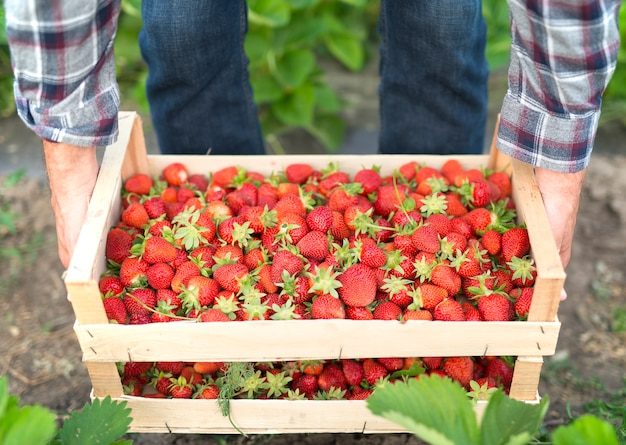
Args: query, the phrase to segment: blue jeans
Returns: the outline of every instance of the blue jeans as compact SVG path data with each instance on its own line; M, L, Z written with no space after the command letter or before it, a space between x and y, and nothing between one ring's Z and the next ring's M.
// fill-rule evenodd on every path
M381 153L482 153L486 120L488 71L484 53L486 32L479 0L382 0L379 31L381 35L380 88L381 131L379 144ZM141 51L149 67L147 92L161 151L165 153L206 153L209 148L213 154L264 154L263 141L247 73L247 59L242 48L247 26L246 7L244 0L186 0L170 1L142 0L144 26L140 36Z

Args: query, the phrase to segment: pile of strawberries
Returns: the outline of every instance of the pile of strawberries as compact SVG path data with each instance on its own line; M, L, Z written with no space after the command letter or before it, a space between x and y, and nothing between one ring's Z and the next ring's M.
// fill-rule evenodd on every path
M306 164L293 164L269 177L237 167L224 168L209 176L191 175L180 162L167 166L158 180L139 173L124 182L122 219L108 234L106 244L107 272L99 282L107 315L111 322L137 324L193 319L204 322L244 320L332 319L389 320L504 321L527 318L537 271L529 254L530 245L526 228L517 225L509 178L505 173L463 168L458 161L449 160L439 170L411 162L383 177L376 167L362 169L352 178L333 163L321 172Z
M125 393L130 395L157 398L179 398L220 399L229 398L281 399L300 400L305 399L328 400L344 399L353 400L362 400L367 398L381 382L395 382L426 375L435 374L458 381L473 397L484 398L495 388L500 387L508 393L513 375L512 358L488 357L483 358L463 357L426 357L422 358L384 358L359 360L351 359L319 361L244 363L198 362L193 363L175 362L128 362L119 366Z

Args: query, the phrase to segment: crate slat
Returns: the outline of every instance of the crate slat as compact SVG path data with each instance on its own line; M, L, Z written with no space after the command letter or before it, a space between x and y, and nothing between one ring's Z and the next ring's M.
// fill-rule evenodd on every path
M539 385L541 371L543 363L543 358L535 356L519 356L516 360L513 377L509 397L519 400L531 400L535 398L537 393L537 389Z

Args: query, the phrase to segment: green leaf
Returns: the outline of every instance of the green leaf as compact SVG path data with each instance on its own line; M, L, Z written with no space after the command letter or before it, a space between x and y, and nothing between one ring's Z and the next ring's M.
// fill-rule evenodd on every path
M377 388L367 400L367 405L371 412L395 422L412 432L421 439L433 444L478 444L479 432L472 404L462 387L456 382L436 376L429 376L403 383L385 384Z
M6 377L0 377L0 419L2 419L5 411L7 408L9 400L8 381Z
M284 87L290 88L295 88L304 83L315 68L315 57L312 51L303 49L292 51L287 53L277 60L274 74L276 78Z
M279 84L269 75L260 75L258 76L253 76L251 80L254 96L254 101L258 104L269 102L274 102L280 99L283 95L283 91Z
M315 85L315 95L317 107L318 111L322 113L337 113L341 111L342 107L341 101L335 93L327 84Z
M333 33L325 38L325 45L334 57L350 70L355 71L359 70L363 67L364 61L364 50L362 42L357 38L349 34L343 33Z
M361 8L368 4L368 0L341 0L341 2L342 2L349 5L360 8Z
M131 409L126 407L127 402L120 402L112 401L109 396L104 399L95 399L91 404L87 404L82 410L73 412L70 417L66 420L59 434L59 437L64 445L99 444L110 444L120 439L127 431L132 419L130 418Z
M552 438L554 445L618 445L618 441L616 433L611 424L596 417L591 415L584 415L576 420L570 425L558 427L553 434Z
M307 130L327 148L334 150L338 149L343 142L345 134L345 122L341 118L331 115L322 115L315 118L314 125L307 128Z
M290 12L289 5L283 0L248 0L248 9L249 7L248 18L250 23L272 27L278 27L286 25L290 19Z
M11 188L15 186L24 178L26 174L26 170L24 168L20 168L11 173L5 178L4 182L4 186L8 188Z
M548 399L544 397L539 404L534 405L511 399L501 391L496 391L490 398L481 423L481 443L485 445L509 445L524 444L529 441L539 428L548 408Z
M2 425L2 433L0 433L0 442L4 445L20 445L27 444L31 445L48 444L52 439L56 432L56 415L44 407L38 406L34 406L18 407L14 405L9 407L1 419Z
M292 16L289 26L278 28L274 30L273 46L275 50L282 50L305 47L312 48L316 40L324 30L323 24L321 18L311 17L309 14L299 13Z
M299 126L305 127L311 125L313 119L313 115L315 104L315 100L314 89L312 85L305 83L292 92L292 93L273 105L272 110L276 117L282 122L288 125Z
M246 54L250 61L250 64L254 65L265 61L267 53L272 49L272 44L268 37L268 33L266 29L257 29L248 31L245 41L244 46Z
M0 7L0 45L4 45L7 44L6 27L6 22L4 9L1 4Z
M302 9L309 8L317 4L319 0L288 0L289 5L294 9Z

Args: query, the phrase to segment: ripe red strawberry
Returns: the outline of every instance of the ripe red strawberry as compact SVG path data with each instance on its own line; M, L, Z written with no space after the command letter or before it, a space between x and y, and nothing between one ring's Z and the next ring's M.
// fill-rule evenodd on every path
M213 183L223 188L226 188L230 186L235 178L238 174L240 170L236 167L232 166L231 167L227 167L219 170L213 173L212 180Z
M392 372L397 371L403 368L404 364L404 359L402 358L377 358L377 361L383 365L389 372Z
M475 234L479 235L483 233L491 223L491 213L486 208L480 207L472 210L466 214L463 218L469 223L473 230Z
M294 380L292 384L292 388L294 391L297 390L308 398L312 398L318 390L318 381L316 376L312 375L303 374L300 378Z
M174 261L177 255L177 248L163 238L154 236L146 239L145 247L143 255L143 259L149 264L166 263Z
M195 395L194 393L193 398L198 399L204 399L211 400L219 398L220 390L218 386L213 384L209 384L207 385L203 385L197 389Z
M441 287L431 284L425 283L416 288L416 294L421 298L420 305L423 308L431 311L435 309L436 306L448 296L448 291Z
M432 370L439 369L441 365L443 362L443 358L441 357L423 357L422 360L423 364L430 370Z
M326 206L315 207L307 216L306 221L311 231L319 231L325 233L329 230L332 225L333 219L333 213L331 209Z
M438 234L435 228L428 226L422 226L417 229L411 236L411 241L413 245L418 251L422 251L432 253L438 252L440 247L440 243L438 238Z
M146 273L148 283L152 288L157 289L168 289L174 276L174 272L173 268L169 265L165 263L157 263L149 267Z
M402 309L396 304L392 302L388 301L383 301L374 309L373 313L374 319L385 320L397 320L401 317L402 313Z
M506 388L510 387L512 381L513 375L513 368L510 366L502 359L497 357L488 358L488 363L486 372L488 377L494 379L496 382L496 384L502 384Z
M150 218L153 219L157 218L162 215L166 214L167 209L164 201L159 197L152 197L144 202L144 207Z
M125 378L135 377L139 377L149 371L151 367L151 363L147 362L124 362L124 369L123 374Z
M396 188L392 185L383 185L378 190L378 194L374 206L375 212L384 217L388 217L391 212L396 210L397 207L400 206L403 201L406 194L406 187L398 184Z
M369 389L364 389L358 386L355 386L352 391L347 395L346 399L349 400L366 400L372 393L373 395L373 390Z
M480 241L481 246L491 255L496 255L500 252L501 248L501 242L502 236L497 231L493 230L487 230L483 235Z
M372 269L362 264L357 264L349 267L343 274L339 275L338 280L343 285L339 289L339 294L341 298L346 305L360 307L370 304L375 299L377 286L376 277Z
M329 252L328 240L323 232L311 231L302 238L297 244L297 246L301 254L307 258L321 261L325 259Z
M139 203L131 203L123 212L121 218L124 224L133 227L140 229L149 222L149 216L145 209L143 205Z
M286 175L288 181L297 184L302 184L306 182L308 178L312 175L314 170L310 165L306 164L292 164L287 167L285 171Z
M110 294L108 295L114 296L118 295L124 290L124 286L119 278L114 276L105 276L100 277L99 284L99 291L104 295Z
M340 300L328 294L324 294L317 297L313 302L311 308L311 314L313 319L342 319L346 318L344 306Z
M149 266L147 263L137 258L127 258L122 261L120 269L120 280L125 287L133 287L147 283L146 272Z
M287 194L278 201L272 209L276 211L278 218L280 218L289 213L293 213L302 217L306 217L306 211L301 199L298 195L291 194Z
M238 263L243 264L243 260L244 256L242 249L240 247L232 245L225 245L218 247L215 251L213 255L216 259L223 259L228 258L232 261L234 261ZM209 263L211 262L209 259Z
M191 252L189 256L196 259L200 260L202 263L202 267L207 268L211 267L215 264L215 260L211 257L216 254L216 249L212 246L203 246L195 249ZM235 250L235 252L241 252L240 248L239 250ZM231 259L235 260L238 258L231 257ZM230 249L236 246L228 246ZM228 247L226 246L222 246L223 248ZM187 259L185 254L185 260ZM181 251L179 250L177 254Z
M436 230L437 234L443 237L448 235L452 229L452 224L450 219L446 215L440 214L434 214L425 219L425 223L429 226Z
M382 180L378 172L372 169L363 169L356 173L354 178L354 182L362 184L363 192L365 194L369 194L375 191L381 186Z
M156 292L157 304L162 301L166 303L171 306L173 311L177 311L181 306L181 302L179 297L177 293L170 289L158 289Z
M124 259L130 255L130 250L133 240L132 236L122 229L114 228L108 232L105 252L106 258L116 262L116 263L121 264Z
M119 324L126 324L127 316L126 306L121 298L115 297L108 297L103 300L103 303L106 314L109 321L118 323Z
M165 373L169 373L175 376L179 376L186 364L182 362L156 362L156 368Z
M324 196L328 196L331 190L338 186L338 185L348 183L350 178L345 172L338 171L328 175L327 177L320 181L319 186L319 190Z
M358 199L355 195L350 193L342 188L337 188L331 192L329 196L328 205L329 208L334 211L338 211L343 213L348 207L355 206L358 204Z
M150 315L143 313L139 314L130 314L129 320L129 324L131 325L135 325L146 324L151 323L151 320Z
M202 322L228 322L232 321L227 314L218 309L209 309L204 311L200 314L199 319Z
M497 293L492 293L481 297L478 301L478 309L483 320L488 321L508 321L513 320L513 304L504 296Z
M366 307L358 307L348 306L345 308L346 318L354 320L371 320L374 318L372 312Z
M466 215L468 212L467 208L463 204L458 194L452 193L448 193L444 196L446 196L447 207L446 212L449 216L460 217Z
M529 287L523 288L516 288L511 291L510 295L516 300L514 306L515 312L521 320L525 320L528 316L533 295L533 288Z
M259 270L259 282L263 288L266 293L270 294L276 292L278 289L276 285L271 278L271 265L263 265Z
M506 269L497 269L492 271L492 275L494 276L495 281L494 286L501 289L504 293L510 293L514 286L511 280L511 272Z
M346 223L343 215L341 212L333 211L332 214L332 224L330 230L331 235L333 236L335 240L340 240L349 238L352 232L349 228Z
M385 378L389 373L387 369L380 363L373 359L365 359L363 362L363 369L365 378L369 385L374 385L381 379Z
M446 298L435 307L433 315L435 320L448 321L465 321L465 316L462 308L460 304L455 300L450 298Z
M512 188L511 181L510 177L504 172L494 172L487 178L491 183L495 184L498 189L500 193L500 198L502 199L510 196L512 192Z
M304 266L304 262L298 256L287 250L279 250L274 256L271 271L271 278L274 283L278 283L282 282L282 277L283 271L287 271L289 275L294 275L300 272Z
M403 315L402 319L405 321L412 320L418 320L431 321L433 318L431 312L424 310L406 310Z
M201 307L207 307L212 305L219 291L219 286L216 280L202 276L192 276L187 283L186 290L181 294L181 298L187 307L199 309Z
M143 174L135 174L126 180L124 187L125 191L129 193L134 193L140 195L146 195L150 193L150 190L153 184L153 180L150 176Z
M445 264L439 264L432 270L431 277L431 282L436 285L445 289L448 291L449 296L454 296L461 290L461 278L454 269Z
M524 256L530 251L530 244L527 229L518 227L507 230L502 236L502 254L506 262L509 262L514 257L522 258Z
M243 265L239 263L229 264L221 266L214 271L214 278L224 290L234 292L238 292L240 287L239 281L245 277L248 273L248 269Z
M184 285L190 277L200 275L200 271L195 263L191 261L185 261L178 266L175 274L172 280L171 286L172 290L178 292L182 291Z
M483 319L481 315L479 310L472 304L467 301L461 304L462 307L464 312L466 321L483 321Z
M364 377L364 373L362 365L358 362L350 359L351 360L343 360L341 361L343 372L347 382L351 386L359 386Z
M333 387L342 390L347 389L347 382L343 372L338 366L332 363L330 363L325 365L321 373L318 378L318 385L320 390L325 391L329 391Z
M372 241L371 243L364 242L363 246L361 250L361 262L365 265L374 269L380 268L386 264L387 260L387 256L384 251L377 246L376 243Z
M188 173L186 168L183 164L179 163L172 163L166 167L163 171L163 177L167 183L171 186L179 186L187 181L188 177Z
M135 289L127 293L124 298L124 303L129 314L141 314L148 315L151 311L148 309L153 309L156 304L156 294L154 290L145 288L138 288L140 289Z
M473 377L474 363L470 357L449 357L444 360L443 366L443 370L447 376L459 382L463 387L468 388L469 384Z
M173 398L188 399L192 398L193 392L191 385L187 382L185 378L181 376L182 377L176 378L170 378L169 394Z

